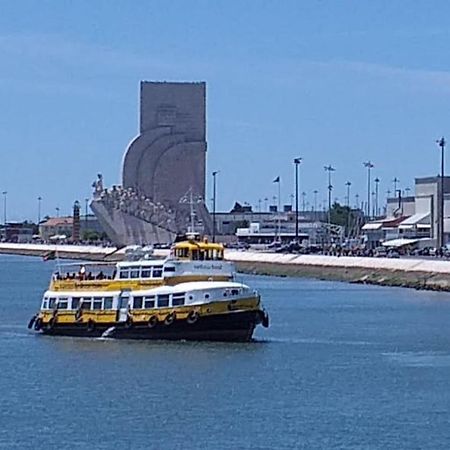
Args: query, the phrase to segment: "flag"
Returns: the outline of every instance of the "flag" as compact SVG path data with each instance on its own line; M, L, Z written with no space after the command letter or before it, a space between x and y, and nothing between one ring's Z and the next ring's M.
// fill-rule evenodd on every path
M273 180L273 183L279 183L280 181L280 177L279 176Z

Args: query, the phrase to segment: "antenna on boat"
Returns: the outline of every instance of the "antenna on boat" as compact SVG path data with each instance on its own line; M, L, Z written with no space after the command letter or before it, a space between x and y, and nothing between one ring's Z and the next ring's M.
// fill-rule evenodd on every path
M194 205L198 204L203 202L203 198L199 195L193 195L193 191L191 186L186 193L179 201L179 203L184 204L189 204L190 208L190 225L188 228L188 233L195 233L195 221L196 215Z

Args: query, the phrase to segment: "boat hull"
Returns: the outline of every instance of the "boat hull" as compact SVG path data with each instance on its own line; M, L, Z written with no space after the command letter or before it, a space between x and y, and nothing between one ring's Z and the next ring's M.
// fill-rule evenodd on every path
M151 327L146 323L99 323L94 326L83 323L56 323L51 327L44 325L41 331L44 335L61 336L90 337L104 337L118 339L173 340L247 342L251 340L256 325L262 322L264 315L259 309L251 311L233 311L223 314L200 316L195 323L190 323L186 320L174 320L169 326L162 321Z

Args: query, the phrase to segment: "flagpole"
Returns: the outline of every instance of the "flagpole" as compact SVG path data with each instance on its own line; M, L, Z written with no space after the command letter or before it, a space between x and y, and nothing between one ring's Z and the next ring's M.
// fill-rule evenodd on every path
M278 236L280 243L281 241L281 185L281 180L279 177L278 184Z

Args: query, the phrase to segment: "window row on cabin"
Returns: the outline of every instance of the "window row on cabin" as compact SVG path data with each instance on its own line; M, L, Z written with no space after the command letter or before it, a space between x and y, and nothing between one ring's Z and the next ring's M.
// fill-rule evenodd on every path
M74 297L70 298L66 297L62 297L58 299L54 297L49 298L45 297L42 304L42 310L49 310L55 309L62 310L76 310L80 308L84 310L109 310L113 309L113 297L79 297L81 298ZM163 294L156 296L135 296L131 298L121 298L121 307L125 308L129 305L134 309L146 309L158 307L181 306L185 304L185 293L177 293L175 294Z
M119 279L137 279L142 278L146 279L151 278L162 278L163 270L163 266L144 266L142 267L121 267L119 271Z
M179 248L175 250L175 256L179 258L186 258L194 260L223 260L223 252L216 249L195 249L183 248Z

